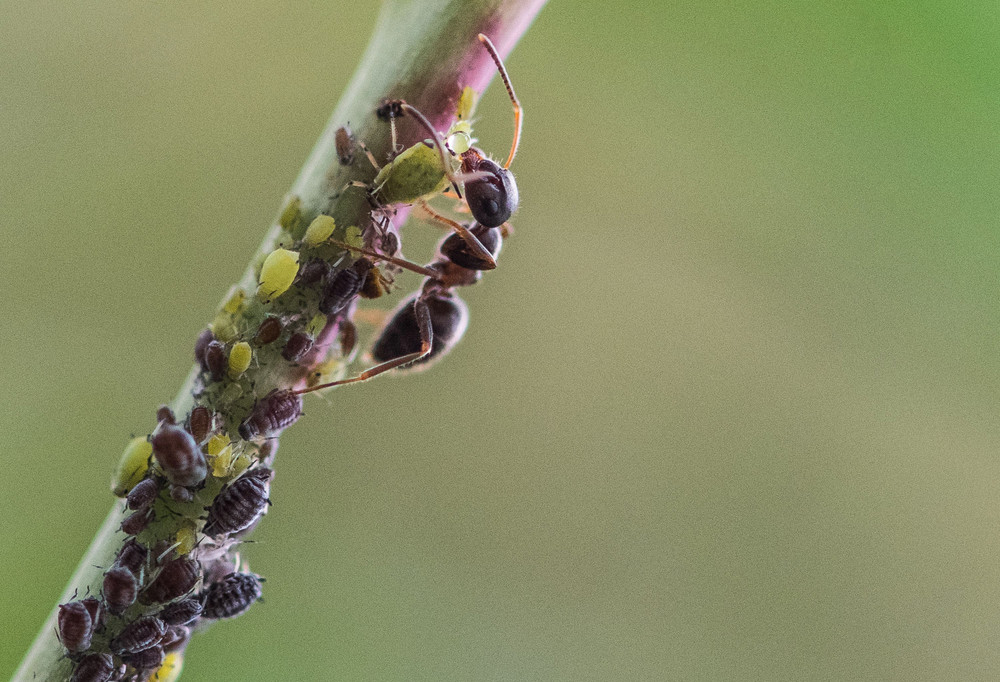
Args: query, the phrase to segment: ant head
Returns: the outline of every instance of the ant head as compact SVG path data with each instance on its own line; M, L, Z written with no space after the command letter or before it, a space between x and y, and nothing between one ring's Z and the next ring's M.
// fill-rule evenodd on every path
M518 208L519 199L517 187L512 173L506 168L483 156L479 156L469 169L488 175L464 183L466 197L471 213L479 224L488 228L498 227L505 223Z

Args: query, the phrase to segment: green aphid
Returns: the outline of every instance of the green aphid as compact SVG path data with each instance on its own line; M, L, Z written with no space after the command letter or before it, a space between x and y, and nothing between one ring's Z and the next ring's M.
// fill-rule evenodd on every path
M405 149L392 162L381 169L374 179L372 196L382 205L401 203L407 204L439 194L449 183L443 168L439 151L433 146L429 147L422 142ZM457 170L458 160L452 156L453 172Z
M111 488L114 494L119 497L126 497L129 491L145 477L152 453L152 444L144 437L136 437L131 440L125 448L111 482Z

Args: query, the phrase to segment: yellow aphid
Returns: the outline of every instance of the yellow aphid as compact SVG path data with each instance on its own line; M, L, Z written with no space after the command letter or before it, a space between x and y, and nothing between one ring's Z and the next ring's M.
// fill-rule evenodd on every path
M251 363L253 354L250 345L246 342L238 342L233 346L229 356L229 374L230 378L235 379L245 372L249 367Z
M231 445L227 445L211 459L213 477L222 478L228 476L234 457L233 449Z
M301 199L296 196L292 196L289 200L282 212L279 221L280 226L286 230L291 231L302 221L301 204Z
M308 376L307 381L307 386L311 387L320 384L329 383L341 379L346 373L347 364L339 357L335 355L321 364L316 366ZM326 393L327 389L322 389L315 392L318 394Z
M197 533L194 526L184 525L177 531L175 539L177 546L174 548L179 555L186 555L192 551L197 541Z
M326 327L328 318L323 314L318 314L312 318L306 327L305 331L313 338L317 338L322 330Z
M292 284L298 272L299 266L299 253L280 248L273 251L267 256L261 268L259 285L257 296L262 302L267 303L287 291Z
M152 445L143 437L136 437L131 440L125 448L111 482L111 487L114 494L119 497L125 497L132 488L144 478L149 466L150 458L152 454Z
M229 475L235 478L247 470L252 462L250 457L246 453L242 453L234 460L230 468Z
M222 450L230 443L230 439L226 436L217 434L211 437L205 446L205 453L211 456L215 456L222 452Z
M467 120L471 117L477 102L477 92L472 88L467 85L463 90L458 102L457 113L458 120Z
M231 315L235 315L241 311L246 297L246 295L243 289L237 289L229 297L223 307L223 311Z
M177 652L166 653L162 663L153 675L149 678L151 682L174 682L179 678L183 664L183 657L181 653Z
M275 246L282 248L290 248L294 246L295 238L289 231L282 230L279 234L275 242Z
M234 324L232 315L222 309L216 316L210 325L212 331L215 338L225 343L231 342L237 338L238 334L238 330Z
M349 226L345 231L345 237L344 242L350 246L359 249L364 247L362 236L362 230L356 226Z
M327 215L321 215L314 219L307 229L303 238L303 242L311 246L316 246L327 240L333 233L336 228L336 224L334 219Z

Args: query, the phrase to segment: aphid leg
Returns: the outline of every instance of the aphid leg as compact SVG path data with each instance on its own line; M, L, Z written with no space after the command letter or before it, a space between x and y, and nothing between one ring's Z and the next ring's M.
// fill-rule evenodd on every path
M475 255L483 259L486 265L483 269L486 270L495 269L496 265L496 261L490 251L484 247L477 237L470 232L465 226L438 213L434 210L425 202L421 200L420 206L432 219L448 226L455 231L470 248Z
M478 38L490 54L496 65L511 101L514 110L515 124L515 131L509 156L503 166L505 169L509 168L516 154L518 148L523 122L523 110L515 94L507 72L501 58L490 40L485 34L479 33Z
M351 378L327 383L312 387L295 391L295 393L301 394L332 387L369 380L385 372L420 360L431 352L433 343L433 331L429 309L426 304L420 297L414 301L414 311L419 330L421 341L421 346L419 351L401 356L376 365Z
M381 168L371 151L367 147L361 139L356 142L365 154L371 164L378 173L381 169Z

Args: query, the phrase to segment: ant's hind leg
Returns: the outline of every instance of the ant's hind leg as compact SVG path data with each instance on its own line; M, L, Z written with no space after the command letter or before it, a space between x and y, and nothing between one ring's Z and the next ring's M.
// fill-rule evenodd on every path
M470 248L471 252L481 260L483 265L482 270L488 270L495 269L497 264L493 255L479 240L476 236L469 231L465 226L438 213L433 209L424 201L420 201L419 204L423 210L427 212L432 219L445 225L451 228L466 244Z

